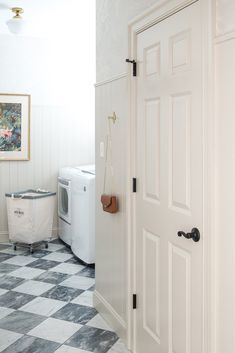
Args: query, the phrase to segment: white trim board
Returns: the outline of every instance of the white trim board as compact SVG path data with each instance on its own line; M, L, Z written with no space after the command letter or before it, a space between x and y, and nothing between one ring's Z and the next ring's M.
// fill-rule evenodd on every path
M107 79L96 83L94 86L97 87L107 84L109 84L110 83L118 80L124 78L128 76L128 73L126 72L119 74Z
M99 313L110 325L117 333L119 337L126 341L126 324L125 322L115 310L106 300L97 290L94 291L93 302L94 306L97 310Z
M233 31L223 34L216 36L215 40L214 41L214 42L216 45L222 43L223 43L230 40L234 40L235 38L235 30Z
M8 231L0 231L0 243L8 242L9 240Z
M214 274L215 251L213 241L213 236L215 212L214 207L214 197L215 193L214 186L214 133L215 129L214 124L214 64L213 47L214 39L214 0L162 0L158 4L146 11L129 23L128 31L129 43L129 58L136 59L136 47L137 35L147 29L184 8L198 1L200 1L202 13L203 53L203 116L204 126L203 130L204 143L203 152L204 158L203 165L204 173L203 177L204 181L204 221L203 225L204 243L203 265L205 274L203 279L204 291L204 311L203 344L203 353L215 353L215 291L215 272ZM134 348L134 332L135 312L132 308L132 293L135 293L136 284L135 281L135 224L135 214L134 210L135 196L132 192L129 181L135 174L136 169L135 164L136 157L135 152L135 140L134 136L135 126L135 98L136 90L135 79L132 75L131 68L129 68L129 86L130 114L128 124L128 135L130 139L128 154L127 169L128 173L127 186L127 265L128 272L127 279L127 338L129 348Z

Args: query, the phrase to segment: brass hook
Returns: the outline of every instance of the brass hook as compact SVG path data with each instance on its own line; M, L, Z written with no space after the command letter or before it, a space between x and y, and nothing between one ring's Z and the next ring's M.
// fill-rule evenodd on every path
M108 119L113 121L114 125L117 119L116 113L114 111L112 116L108 116Z

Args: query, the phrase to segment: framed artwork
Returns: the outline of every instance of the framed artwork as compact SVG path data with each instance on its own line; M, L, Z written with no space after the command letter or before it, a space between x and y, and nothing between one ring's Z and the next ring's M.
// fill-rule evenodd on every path
M30 160L30 95L22 94L0 94L0 160Z

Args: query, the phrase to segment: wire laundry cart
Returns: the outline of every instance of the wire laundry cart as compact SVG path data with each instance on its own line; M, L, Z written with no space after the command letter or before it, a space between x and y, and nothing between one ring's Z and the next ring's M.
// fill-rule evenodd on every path
M9 193L5 194L6 198L8 218L9 238L15 251L18 245L27 247L30 249L30 253L33 253L35 248L43 243L44 243L46 248L48 248L48 241L52 236L53 214L54 216L55 197L56 193L40 190L29 190L13 193Z

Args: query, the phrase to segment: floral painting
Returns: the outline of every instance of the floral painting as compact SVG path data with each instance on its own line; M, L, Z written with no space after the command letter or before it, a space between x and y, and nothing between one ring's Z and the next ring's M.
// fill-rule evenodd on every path
M0 103L0 151L21 151L21 133L22 105L19 103Z
M0 160L29 160L29 155L30 117L30 95L22 94L0 94Z

